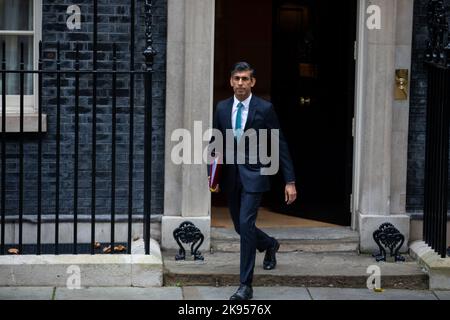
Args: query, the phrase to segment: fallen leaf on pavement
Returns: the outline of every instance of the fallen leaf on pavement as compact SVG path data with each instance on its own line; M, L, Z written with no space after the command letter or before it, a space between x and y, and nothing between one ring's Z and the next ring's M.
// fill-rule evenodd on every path
M122 245L119 245L114 247L114 251L122 252L126 250L126 247Z
M17 254L19 254L19 250L15 248L10 248L12 249L8 249L8 253L11 254L19 255Z

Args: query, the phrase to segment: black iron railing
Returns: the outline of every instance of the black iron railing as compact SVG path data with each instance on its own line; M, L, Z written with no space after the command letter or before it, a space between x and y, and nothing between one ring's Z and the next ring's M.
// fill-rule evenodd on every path
M1 156L2 161L1 162L2 171L1 180L1 233L0 254L3 255L5 254L5 241L6 207L6 175L4 174L6 170L6 145L4 137L6 130L6 108L3 106L6 106L6 95L4 94L6 91L6 73L2 71L2 123ZM6 57L6 50L5 45L2 45L2 57ZM6 70L6 60L2 58L2 70ZM40 235L39 230L38 228L38 234ZM40 125L38 129L41 129Z
M96 195L97 136L99 128L107 123L97 123L97 87L101 77L108 76L111 81L111 166L110 181L111 185L110 202L110 252L115 253L116 188L117 184L116 173L118 169L116 162L117 128L117 89L118 75L122 78L128 77L129 107L128 193L127 236L127 253L131 253L133 213L133 183L135 119L135 83L139 74L145 78L144 89L144 137L144 218L143 232L146 255L150 253L151 175L152 125L152 84L153 62L156 53L152 45L152 0L145 0L145 28L146 46L144 51L145 67L143 71L135 70L134 52L135 42L135 0L130 1L130 58L128 70L118 70L118 52L116 43L113 43L111 70L99 70L97 59L97 41L98 7L97 0L93 0L93 36L92 49L93 55L92 70L80 70L80 43L74 43L75 56L73 69L62 69L61 45L58 41L56 48L56 70L44 69L43 52L42 43L39 43L39 61L37 70L25 70L23 43L20 48L20 70L6 70L6 42L1 43L2 57L0 73L2 81L1 92L2 109L1 152L1 183L0 202L1 224L0 255L6 254L5 232L7 216L17 214L9 211L6 204L6 190L8 185L7 162L7 120L6 85L10 74L19 74L20 112L18 139L19 146L18 221L18 243L13 244L18 248L19 253L23 253L23 214L24 202L28 200L24 195L24 184L26 180L24 168L24 80L27 75L37 75L38 91L38 100L37 153L37 173L36 192L37 200L34 214L37 218L36 223L36 254L42 254L42 202L47 200L48 195L43 194L42 184L43 134L42 122L43 114L43 77L55 76L56 121L55 150L55 183L54 254L60 254L60 233L61 147L61 119L63 112L64 101L61 96L61 87L64 76L73 76L74 101L73 192L73 239L72 254L78 254L78 216L80 120L80 82L84 79L92 80L91 147L91 197L90 222L91 240L89 245L91 254L96 254Z
M152 90L145 90L145 124L144 149L144 175L146 179L144 182L144 211L145 217L144 226L145 224L144 235L145 251L148 255L150 242L150 221L151 199L151 170L152 148L151 144L152 138ZM146 39L146 47L143 53L144 57L145 57L146 71L144 75L145 79L145 88L150 88L152 81L153 65L156 52L153 47L152 16L152 0L146 0L145 9L145 21L146 29L145 33Z
M450 100L450 44L449 31L444 4L442 0L431 0L428 5L428 16L429 40L426 52L426 63L428 75L427 111L426 122L427 126L426 135L425 174L424 197L424 215L423 234L425 242L444 258L447 253L446 233L447 223L448 193L449 134Z

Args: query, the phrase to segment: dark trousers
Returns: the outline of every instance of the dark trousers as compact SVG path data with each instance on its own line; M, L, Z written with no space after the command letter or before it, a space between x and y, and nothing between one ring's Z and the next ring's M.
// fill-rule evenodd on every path
M235 188L228 193L228 203L231 216L236 231L240 236L240 280L241 284L250 285L252 284L256 253L256 249L261 252L265 250L274 244L274 239L256 227L257 211L261 201L262 193L249 193L244 190L239 176L239 172L236 167L236 179Z

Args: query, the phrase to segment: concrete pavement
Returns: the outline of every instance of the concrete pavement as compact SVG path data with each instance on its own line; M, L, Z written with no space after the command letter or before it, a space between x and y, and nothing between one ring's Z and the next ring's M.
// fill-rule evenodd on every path
M0 300L227 300L237 288L233 286L218 287L198 286L188 286L184 287L163 287L147 288L125 287L112 287L108 288L98 287L75 289L44 287L0 287ZM311 287L275 287L254 287L254 300L450 300L450 291L416 290L386 289L382 292L375 292L367 289Z

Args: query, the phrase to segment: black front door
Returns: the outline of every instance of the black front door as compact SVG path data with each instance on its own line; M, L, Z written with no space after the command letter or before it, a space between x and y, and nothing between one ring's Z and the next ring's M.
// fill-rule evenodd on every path
M344 225L350 225L350 197L351 191L353 142L352 129L354 90L354 48L356 21L356 0L335 1L329 0L273 0L273 6L272 99L284 133L288 141L296 171L297 188L299 197L295 204L288 207L284 204L283 183L280 175L273 178L273 186L269 202L275 211L297 216Z

